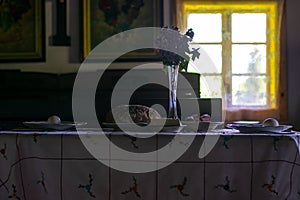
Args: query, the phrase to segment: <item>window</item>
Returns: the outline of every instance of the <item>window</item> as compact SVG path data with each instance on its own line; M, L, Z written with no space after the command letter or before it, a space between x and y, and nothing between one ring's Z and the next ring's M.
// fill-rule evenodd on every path
M201 76L200 89L201 87L201 97L223 97L227 110L276 110L278 107L279 102L277 98L278 90L279 64L280 57L279 50L279 40L278 11L278 5L276 1L247 1L210 1L182 1L177 8L178 12L177 19L181 19L179 24L182 31L188 28L193 28L195 35L191 47L201 49L200 60L206 55L212 63L204 63L200 62L200 66L189 66L189 71L196 72L200 72Z

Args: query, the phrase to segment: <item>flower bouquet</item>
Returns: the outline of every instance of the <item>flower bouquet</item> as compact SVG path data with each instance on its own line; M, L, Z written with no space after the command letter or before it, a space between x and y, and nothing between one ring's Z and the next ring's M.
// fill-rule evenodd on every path
M178 28L173 26L172 28L165 27L161 29L160 37L157 38L157 43L159 47L158 53L161 57L164 66L164 70L168 72L169 86L169 109L168 118L178 119L176 101L176 96L178 77L178 71L187 71L188 66L190 59L194 60L200 56L199 49L194 49L190 50L189 46L189 42L193 40L194 33L192 29L188 29L185 34L181 34Z
M179 71L187 71L188 66L190 59L194 60L200 56L199 49L192 48L192 50L190 50L189 46L189 42L191 42L194 36L194 33L192 29L188 29L184 35L180 33L178 28L174 26L170 27L172 28L164 27L161 29L161 33L159 38L157 38L157 43L160 48L158 52L162 60L164 66L178 65L179 67Z

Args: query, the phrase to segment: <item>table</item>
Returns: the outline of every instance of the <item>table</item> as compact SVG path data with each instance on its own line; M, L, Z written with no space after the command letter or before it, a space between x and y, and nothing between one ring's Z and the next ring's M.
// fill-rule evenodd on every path
M101 163L90 154L83 145L78 134L89 134L93 132L48 132L0 131L0 199L45 200L91 199L118 200L127 199L160 200L173 199L202 200L223 199L234 200L281 199L293 200L300 199L300 181L299 132L292 135L268 134L258 134L198 133L190 147L180 158L170 165L157 171L145 173L124 173L108 167ZM154 150L170 142L175 135L162 133L147 139L142 139L129 136L119 132L106 132L102 137L109 137L112 142L129 151L142 153ZM205 137L212 137L220 136L211 152L206 157L199 159L198 153ZM176 141L182 145L186 145L180 141Z

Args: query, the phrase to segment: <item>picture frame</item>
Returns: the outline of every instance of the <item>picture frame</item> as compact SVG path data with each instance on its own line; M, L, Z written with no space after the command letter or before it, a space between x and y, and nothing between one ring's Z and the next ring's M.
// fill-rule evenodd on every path
M119 0L85 0L82 5L83 9L82 44L82 61L86 58L93 48L95 47L103 41L108 38L123 31L129 30L134 28L149 27L162 27L163 21L163 1L159 0L133 0L129 1ZM141 49L126 54L117 59L116 61L127 61L158 60L159 57L154 49ZM129 9L135 9L133 11Z
M44 1L38 0L26 0L22 1L0 1L0 11L1 15L0 24L0 62L11 62L44 61L45 57L44 55L45 51L45 39L44 26L45 28L44 20L45 10Z

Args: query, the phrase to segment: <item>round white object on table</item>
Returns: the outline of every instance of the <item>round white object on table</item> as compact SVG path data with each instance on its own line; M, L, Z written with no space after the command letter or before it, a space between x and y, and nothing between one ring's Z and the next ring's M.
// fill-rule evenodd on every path
M204 114L200 116L200 121L204 121L209 122L211 121L211 116L208 114Z
M265 126L279 126L279 122L275 119L273 118L268 118L264 120L262 124Z
M52 116L50 116L47 121L48 123L55 124L60 124L61 122L61 120L58 116L54 115Z

